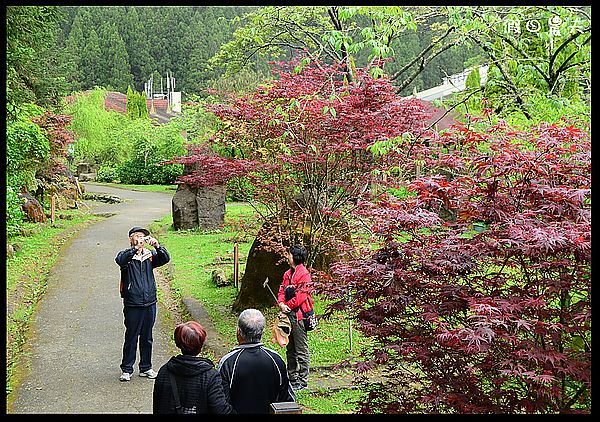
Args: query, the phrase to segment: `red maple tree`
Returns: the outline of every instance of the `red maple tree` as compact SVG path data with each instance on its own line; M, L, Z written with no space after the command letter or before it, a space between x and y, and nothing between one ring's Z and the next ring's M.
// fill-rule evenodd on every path
M362 403L361 412L406 413L552 413L591 412L591 143L587 132L572 127L546 124L521 132L502 123L477 131L459 125L444 134L413 145L414 158L424 162L429 174L411 181L407 198L390 197L364 202L357 213L371 223L371 244L360 249L347 247L347 258L333 265L331 276L323 276L319 291L334 301L329 310L346 309L354 316L362 332L376 342L376 348L356 365L360 373L378 364L386 370L386 382L365 384L368 394ZM349 289L353 300L346 301Z
M358 69L352 82L346 81L344 71L338 66L316 61L305 62L300 56L290 61L274 63L274 79L245 95L224 97L227 103L203 106L218 117L220 128L208 144L212 151L227 152L219 157L199 151L191 153L185 160L195 170L179 181L198 186L205 186L242 175L253 187L253 204L263 223L250 250L240 290L234 304L235 309L272 306L273 299L261 283L268 277L273 288L278 287L285 269L284 248L293 243L303 243L308 249L307 267L325 269L338 255L331 239L348 237L351 222L347 218L360 201L371 197L377 185L381 192L386 183L379 172L406 158L398 154L376 155L369 150L374 143L401 137L404 133L423 133L430 115L423 101L415 99L403 99L396 95L388 78L373 79L367 69Z
M49 157L37 171L36 176L39 181L38 187L36 195L40 200L44 200L44 192L48 189L56 189L61 187L61 177L69 173L65 164L65 160L68 154L67 149L67 145L74 142L73 132L68 128L73 118L72 116L63 114L57 114L48 110L41 115L33 118L31 120L39 126L49 141Z
M316 61L302 64L302 58L298 57L288 62L273 63L275 79L248 94L232 98L227 104L205 105L206 109L220 118L221 128L210 141L212 151L230 151L229 157L212 155L200 149L174 161L197 166L194 171L179 180L193 186L205 186L224 182L234 177L245 176L254 185L254 198L264 222L275 225L282 230L279 247L284 243L303 242L309 249L309 262L331 247L328 242L336 230L344 230L343 217L359 200L372 194L369 188L373 183L384 184L375 170L388 167L390 161L399 159L392 155L374 157L367 149L375 142L401 136L406 132L421 132L428 115L426 106L417 99L402 100L395 92L387 78L372 79L367 69L357 69L357 76L352 84L345 81L343 68Z

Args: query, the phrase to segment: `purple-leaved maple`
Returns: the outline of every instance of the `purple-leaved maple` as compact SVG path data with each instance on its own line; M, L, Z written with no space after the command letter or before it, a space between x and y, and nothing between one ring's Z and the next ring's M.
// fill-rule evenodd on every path
M458 125L439 136L417 141L413 146L414 159L420 159L429 173L410 182L406 198L386 197L363 202L357 212L362 220L371 222L372 243L362 248L346 246L347 258L333 265L331 275L322 275L319 291L333 301L329 311L345 309L352 314L363 334L375 341L376 347L356 364L359 373L378 365L386 371L386 383L364 383L368 394L361 404L360 413L587 413L591 411L591 143L587 132L567 125L541 124L522 133L502 122L479 131ZM353 294L347 302L348 289Z
M32 118L32 121L39 126L49 141L49 157L40 168L36 171L36 178L40 181L36 195L40 200L44 200L44 191L53 185L59 183L60 175L64 175L66 168L64 160L67 156L67 148L68 144L74 142L73 132L68 128L73 118L72 116L63 114L56 114L50 111L45 111L42 115Z
M219 129L208 145L214 151L235 151L235 157L216 156L201 150L191 152L188 156L175 161L196 166L194 171L179 180L192 185L205 186L236 176L244 177L252 183L255 203L266 228L258 233L256 246L282 256L285 245L298 242L304 243L309 251L308 266L326 267L329 260L322 258L336 252L330 240L347 236L350 229L346 218L359 201L371 198L374 184L383 187L386 183L377 171L403 159L399 154L375 155L368 150L374 143L400 137L405 133L421 133L430 114L423 102L416 99L403 99L397 95L388 78L374 79L367 69L357 69L353 82L347 82L341 67L320 62L303 63L300 56L288 62L274 63L274 79L247 94L233 98L225 104L205 105L205 109L219 117ZM252 296L238 306L272 306L272 297L261 285L267 275L273 284L281 282L281 274L259 273L252 282L247 276L253 271L251 258L256 252L251 249L239 297Z

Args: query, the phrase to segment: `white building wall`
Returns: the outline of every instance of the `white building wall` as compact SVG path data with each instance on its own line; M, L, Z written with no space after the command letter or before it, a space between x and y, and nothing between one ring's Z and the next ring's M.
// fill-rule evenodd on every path
M179 113L181 112L181 92L170 92L170 96L169 103L171 107L171 111Z
M428 89L415 94L414 97L427 101L443 98L453 93L465 90L466 80L472 68L468 68L462 72L443 79L443 83L439 86ZM487 77L488 65L479 67L481 82L482 87L486 83Z

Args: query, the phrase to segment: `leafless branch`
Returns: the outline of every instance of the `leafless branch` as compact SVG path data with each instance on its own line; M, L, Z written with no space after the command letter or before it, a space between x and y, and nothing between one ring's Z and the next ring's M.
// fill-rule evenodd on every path
M456 28L450 27L444 35L434 40L418 55L411 61L389 78L392 80L396 80L399 76L405 72L421 59L441 41L445 38Z
M425 129L418 134L416 138L412 141L408 150L405 156L409 156L416 142L420 139L422 135L426 133L431 129L449 113L457 107L462 104L468 101L471 97L477 93L482 92L484 88L480 87L481 88L476 89L471 92L464 98L460 101L453 105L449 108L436 120Z

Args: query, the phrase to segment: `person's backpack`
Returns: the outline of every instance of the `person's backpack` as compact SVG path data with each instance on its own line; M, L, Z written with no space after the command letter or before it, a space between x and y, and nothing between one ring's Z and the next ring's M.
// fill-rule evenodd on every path
M304 328L306 332L311 331L317 328L318 324L318 320L317 316L314 311L314 308L312 298L309 296L307 299L309 302L311 310L306 312L302 311L303 316Z

